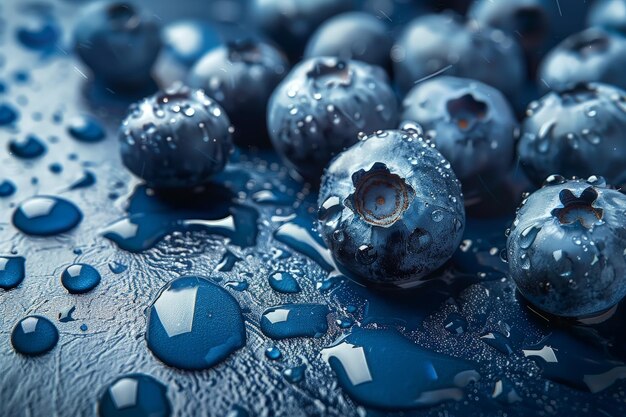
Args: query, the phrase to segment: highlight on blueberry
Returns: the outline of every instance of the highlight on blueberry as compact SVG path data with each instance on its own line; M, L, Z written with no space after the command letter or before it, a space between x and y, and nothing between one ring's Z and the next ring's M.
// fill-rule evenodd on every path
M204 55L192 68L188 80L189 86L204 89L206 93L222 105L232 121L235 131L233 138L237 145L257 145L269 144L266 122L267 104L274 89L287 73L289 64L283 54L273 46L263 42L248 39L246 40L230 42Z
M519 95L526 73L526 68L521 48L514 39L499 30L472 24L465 24L460 17L452 14L432 14L419 17L408 24L392 49L391 54L397 83L401 90L407 92L417 82L439 74L475 79L495 87L511 99Z
M82 11L75 26L74 34L75 46L77 53L98 79L109 85L126 88L136 88L146 85L150 80L151 69L156 60L161 48L160 28L155 17L149 13L138 9L130 3L111 1L99 1L85 7Z
M351 12L336 16L324 22L310 38L305 51L305 58L320 56L334 56L344 59L354 59L373 65L377 65L386 69L390 69L390 51L393 43L387 25L381 20L366 12Z
M498 184L513 165L517 125L512 109L502 94L496 89L478 81L454 77L442 76L417 84L407 95L403 102L402 120L417 122L424 130L427 136L435 145L438 151L450 162L455 173L462 184L467 202L470 197L485 194L486 188Z
M538 101L529 104L526 117L522 125L522 132L518 145L518 156L529 178L538 185L549 175L554 172L559 172L563 175L584 177L595 174L605 177L609 183L619 186L626 184L626 143L622 134L626 129L626 92L616 87L600 84L582 84L559 93L551 92Z
M622 0L596 0L591 4L587 19L588 26L598 26L609 30L613 30L623 34L626 33L626 1Z
M586 180L580 179L567 180L558 174L548 177L543 187L531 194L522 203L508 235L507 251L510 273L521 293L534 305L544 311L558 316L571 317L581 317L599 314L616 305L626 294L626 234L624 230L624 213L626 209L626 195L606 185L604 178L593 175Z
M288 1L280 0L252 0L250 10L251 17L258 28L286 51L290 58L296 60L300 59L305 45L309 37L324 21L333 16L350 10L353 5L353 0L292 0Z
M620 35L611 33L601 28L593 27L567 38L547 54L539 69L538 77L541 87L557 91L568 89L580 83L593 82L600 82L614 85L626 89L626 79L623 75L623 69L626 65L626 38Z
M388 79L383 69L353 60L344 60L333 57L319 57L303 61L293 69L275 90L269 102L267 119L270 137L276 150L290 166L308 180L318 182L324 168L334 155L357 142L359 132L368 132L395 127L397 122L397 99L388 83Z
M223 170L232 149L232 129L229 119L224 110L217 102L206 95L203 90L193 90L180 84L132 105L119 130L119 138L123 163L132 173L141 178L149 185L156 188L192 188L208 182L213 175Z
M319 230L339 267L346 270L353 278L364 283L386 286L411 287L423 283L431 272L442 266L452 255L460 243L464 228L465 216L461 187L449 163L423 135L420 126L408 124L401 130L384 130L367 137L337 156L330 164L324 173L319 195Z

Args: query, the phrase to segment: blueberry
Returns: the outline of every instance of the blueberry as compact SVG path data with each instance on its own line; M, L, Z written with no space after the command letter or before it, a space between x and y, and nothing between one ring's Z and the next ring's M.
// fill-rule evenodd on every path
M428 12L432 12L432 9L422 2L418 2L413 0L358 0L357 2L359 9L374 16L378 19L383 20L387 26L389 26L393 32L407 24L411 20L418 16Z
M251 13L259 29L282 47L292 59L299 59L309 37L321 23L333 16L350 10L353 5L353 0L291 0L287 1L281 0L252 0Z
M549 175L559 171L562 175L585 177L593 174L604 176L610 184L621 185L626 184L626 167L623 162L626 157L626 145L622 133L626 128L626 92L612 86L599 84L581 84L574 88L558 93L550 93L537 102L531 103L527 111L527 116L522 125L522 133L518 145L518 153L520 161L530 179L538 185Z
M161 46L160 29L155 18L148 13L142 12L129 3L101 1L85 7L78 19L74 32L77 53L92 71L97 78L107 84L127 88L143 86L149 82L151 69L158 56Z
M404 130L383 130L362 140L336 157L325 171L319 195L319 230L338 265L356 279L365 283L404 287L419 285L432 272L444 264L458 247L463 233L465 217L461 187L448 161L423 136L418 125L406 125Z
M549 18L545 0L477 0L471 6L469 12L469 16L481 25L487 25L505 31L511 35L517 35L521 40L521 45L526 49L541 47L549 33Z
M238 145L256 145L269 144L266 122L267 104L274 89L288 72L288 62L282 53L269 44L252 40L243 41L231 42L208 53L201 58L192 69L189 78L190 86L204 89L208 94L222 105L231 119L235 129L234 140Z
M617 304L626 294L626 233L623 220L626 209L626 196L618 191L607 186L603 177L592 176L587 180L567 180L557 174L546 179L546 185L529 196L520 207L507 240L508 261L511 275L521 293L533 304L542 310L555 315L567 317L580 317L598 314Z
M516 121L510 106L502 94L492 87L477 81L460 78L441 76L418 84L408 94L403 103L402 119L416 122L423 127L427 135L435 144L437 148L450 162L463 187L466 197L483 194L485 187L498 184L506 175L513 163L515 143Z
M361 12L350 12L333 17L320 26L310 39L305 50L305 57L328 56L334 56L344 59L353 59L380 66L386 69L390 69L390 52L392 45L392 41L387 25L381 20L367 13Z
M132 105L120 128L119 137L123 164L133 173L144 180L148 185L158 188L189 188L204 184L215 174L223 170L232 148L230 121L221 106L201 90L192 90L183 86L176 86L163 92L158 93Z
M599 26L610 30L614 30L621 33L626 33L626 0L595 0L590 8L588 16L588 24L591 26Z
M397 102L384 71L380 68L356 61L346 61L333 57L310 58L297 65L276 89L272 95L268 108L268 128L274 147L287 163L307 179L318 182L324 168L335 154L357 142L360 131L370 133L376 130L395 127L397 123Z
M508 36L503 31L472 25L466 25L458 16L451 14L440 14L436 15L426 15L413 20L405 29L392 49L391 56L394 63L394 71L397 83L401 90L406 92L417 82L440 73L447 75L474 79L484 82L498 89L510 98L514 98L519 94L525 75L526 68L521 49L514 39Z
M163 28L163 40L165 50L169 53L179 62L188 67L192 66L200 58L206 53L218 47L222 44L222 37L219 31L211 24L197 20L183 20L173 22Z
M546 56L539 69L539 77L542 86L557 91L571 88L577 84L585 82L601 82L615 85L622 88L626 88L626 79L623 75L623 69L626 65L626 38L612 34L601 28L591 28L568 37L550 52Z

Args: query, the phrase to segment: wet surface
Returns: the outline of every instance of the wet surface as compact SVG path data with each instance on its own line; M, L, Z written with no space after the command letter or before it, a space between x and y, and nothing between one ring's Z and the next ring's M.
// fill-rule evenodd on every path
M122 166L115 133L126 104L119 94L108 94L105 100L94 100L87 70L70 53L68 29L76 2L62 1L21 14L24 3L13 0L0 4L0 80L5 87L0 100L0 186L0 284L0 347L0 415L14 416L96 415L99 402L113 414L120 404L148 405L175 416L211 415L292 416L456 416L626 416L626 307L624 303L597 320L563 322L532 311L515 291L500 255L513 214L489 220L468 219L464 239L454 258L423 287L402 292L368 289L341 276L312 225L317 212L315 191L293 180L271 152L236 152L226 172L213 185L186 196L157 194L138 183ZM196 304L188 304L188 297L177 297L187 311L174 314L197 320L172 322L169 331L187 337L212 328L211 320L243 320L241 331L221 328L220 350L187 353L180 347L171 360L164 315L151 320L172 279L190 275L209 278L195 293ZM313 321L297 315L286 338L263 334L263 317L294 305L316 306ZM102 279L88 294L69 294L59 278L73 264L90 264ZM51 351L35 358L17 353L10 335L17 324L20 338L46 331L43 349ZM9 140L34 134L48 150L35 159L24 159L8 153ZM13 216L32 204L35 195L38 208L51 196L72 204L61 206L73 215L46 219L43 233L37 218L55 215L55 210L36 210L39 216ZM157 324L166 354L150 349L150 323ZM201 298L230 300L211 313L196 303ZM204 370L181 370L173 367L200 355ZM97 121L97 128L74 120L81 115ZM120 382L140 394L130 397L129 389L115 390ZM51 327L36 316L46 318L58 332L58 342Z

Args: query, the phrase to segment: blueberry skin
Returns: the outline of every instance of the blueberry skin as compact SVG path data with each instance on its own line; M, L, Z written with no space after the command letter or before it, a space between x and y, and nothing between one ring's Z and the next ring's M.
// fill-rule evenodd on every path
M453 169L463 186L465 197L484 194L485 187L496 185L504 178L511 167L514 159L516 124L515 117L509 103L499 91L483 83L470 79L442 76L417 84L407 95L403 102L402 120L416 121L435 144L437 148L452 165Z
M299 60L309 37L319 25L332 16L351 10L353 4L353 0L252 0L250 11L251 16L257 27L274 41L281 46L291 59L295 61Z
M568 180L558 175L549 176L544 187L534 192L522 202L507 240L507 250L510 273L520 291L531 303L550 314L566 317L584 317L602 313L616 304L626 295L626 261L624 254L626 247L626 234L624 230L624 213L626 209L626 196L620 192L607 186L603 177L592 176L587 180Z
M539 186L545 178L555 172L568 176L585 177L591 175L600 175L606 178L609 183L620 186L626 185L626 167L624 163L626 156L626 143L622 134L626 128L626 92L613 86L598 84L587 84L559 93L551 92L538 101L530 104L527 111L527 116L522 125L521 137L518 143L518 157L528 177Z
M397 101L394 93L388 83L388 79L383 69L357 61L345 61L331 56L307 59L296 66L274 91L270 100L267 118L270 137L275 148L289 166L293 168L305 178L317 183L325 167L335 154L357 142L359 133L370 133L381 129L394 128L397 124Z
M441 72L447 75L479 80L496 88L512 99L518 95L525 77L526 68L521 49L515 40L501 31L484 27L465 25L458 16L451 14L433 14L420 17L412 21L405 29L392 49L391 55L397 84L402 91L406 92L412 88L416 82Z
M222 107L201 90L192 90L183 86L175 86L132 105L119 130L119 138L123 163L132 173L141 178L150 186L157 188L190 188L204 184L215 174L223 170L225 166L232 148L231 128L229 119Z
M626 89L626 79L623 75L623 70L626 65L626 38L611 33L601 28L590 28L582 32L573 35L567 38L547 54L539 69L540 86L545 89L549 88L554 91L566 90L580 83L591 82L600 82L614 85Z
M525 50L529 52L544 45L550 34L550 14L545 0L477 0L471 6L467 14L481 26L487 25L504 31L511 36L516 36L520 39L520 43Z
M310 38L306 48L304 56L308 58L319 56L334 56L344 59L354 59L373 65L377 65L389 70L391 65L390 56L390 51L393 43L388 28L384 22L368 13L360 12L351 12L336 16L324 22Z
M81 13L74 30L75 47L79 56L92 71L96 77L109 85L127 88L142 86L149 82L151 69L156 60L162 45L159 26L155 18L148 13L139 10L129 3L119 2L101 1L86 6Z
M595 0L590 8L587 20L589 26L598 26L609 30L613 30L622 33L626 33L626 0Z
M422 134L421 127L406 125L404 130L385 130L365 138L336 157L325 171L319 194L318 229L339 267L347 271L354 279L363 283L406 288L416 286L426 281L429 274L444 264L452 255L460 243L465 223L465 215L460 184L447 161Z
M269 144L266 122L267 104L273 91L287 73L289 65L285 56L278 50L269 44L252 40L231 42L208 53L201 58L192 69L189 76L188 83L191 87L200 88L222 105L231 119L235 130L233 137L236 144L243 146Z

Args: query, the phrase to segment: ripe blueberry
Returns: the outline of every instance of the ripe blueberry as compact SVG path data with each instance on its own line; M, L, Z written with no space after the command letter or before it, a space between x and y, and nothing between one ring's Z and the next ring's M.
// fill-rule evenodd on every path
M154 17L137 9L131 4L120 2L99 1L85 7L79 18L74 31L74 35L77 53L81 58L91 69L96 77L106 84L127 88L145 86L150 80L150 73L161 47L160 29Z
M189 188L207 183L211 176L223 170L232 148L230 121L221 106L201 90L194 90L181 86L177 86L147 98L138 103L131 105L127 116L120 127L119 136L123 164L133 173L155 188Z
M530 179L538 185L549 175L557 171L564 175L584 177L594 174L604 176L609 183L622 186L626 183L626 167L624 163L626 156L626 144L622 134L626 129L626 92L612 86L599 84L581 84L574 88L558 93L550 93L528 107L527 116L522 125L522 132L518 145L518 153L520 161Z
M507 240L507 250L510 273L520 291L532 304L551 314L567 317L580 317L598 314L617 304L626 294L626 232L623 221L626 210L626 196L620 192L607 186L604 178L593 176L588 179L565 180L563 176L553 175L546 180L546 185L533 193L522 202Z
M539 77L542 86L557 91L571 88L577 84L587 82L601 82L615 85L622 88L626 88L626 79L623 75L623 70L626 65L626 38L616 34L612 34L601 28L590 28L582 32L573 35L567 38L547 54L539 69Z
M461 182L466 197L484 194L485 187L498 184L505 176L512 165L514 158L514 137L517 124L510 106L502 94L494 88L480 82L467 79L443 76L417 84L408 94L403 103L402 119L416 122L422 126L427 135L435 144L437 148L450 162L454 171Z
M344 59L354 59L385 68L390 70L390 52L392 44L392 40L389 34L389 30L384 22L370 14L362 12L350 12L333 17L320 26L310 39L305 50L305 57L326 56L334 56Z
M458 247L464 229L465 217L461 187L448 161L422 136L421 127L406 125L404 130L392 130L380 131L362 140L336 157L325 171L319 195L319 230L338 265L359 281L389 286L409 287L421 284L429 274L444 264Z
M281 52L268 44L251 40L231 42L204 55L193 67L189 76L189 86L202 89L224 107L235 128L234 140L237 145L257 145L269 143L266 124L267 104L274 89L286 74L288 69L288 62Z
M591 4L588 16L588 22L589 26L598 26L610 30L614 30L621 33L626 33L626 0L596 0Z
M448 75L474 79L484 82L498 89L511 99L518 95L525 76L526 69L521 49L516 42L502 31L473 25L466 25L457 15L445 14L420 16L408 25L392 49L391 57L394 62L394 71L397 83L401 90L406 92L417 82L435 74L444 73Z
M310 58L297 65L275 90L269 103L267 116L269 133L275 148L287 163L307 179L318 182L324 168L335 154L357 142L359 133L395 127L397 123L397 101L383 69L357 61L347 61L332 57Z

